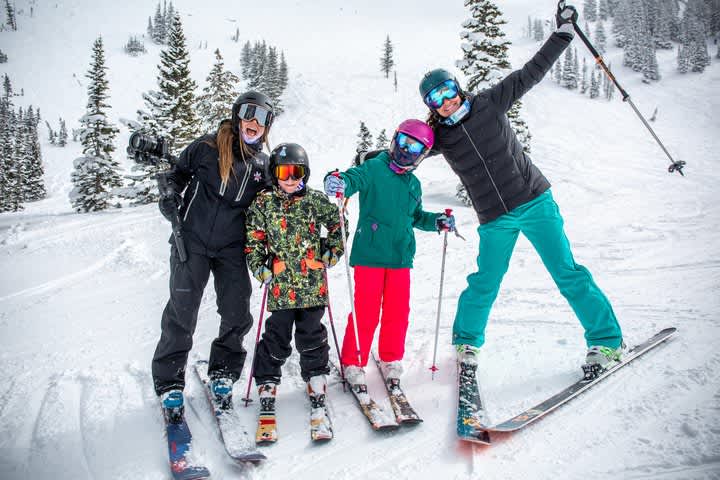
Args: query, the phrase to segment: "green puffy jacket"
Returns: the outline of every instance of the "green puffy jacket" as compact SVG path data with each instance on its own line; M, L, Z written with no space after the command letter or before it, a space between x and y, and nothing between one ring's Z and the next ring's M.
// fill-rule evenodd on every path
M386 150L378 155L340 174L346 184L344 196L349 197L359 192L360 213L351 252L350 261L351 265L390 268L412 268L416 245L413 228L428 231L437 231L436 220L439 214L427 212L422 209L422 194L420 182L415 175L409 172L401 175L395 173L389 168L390 156Z

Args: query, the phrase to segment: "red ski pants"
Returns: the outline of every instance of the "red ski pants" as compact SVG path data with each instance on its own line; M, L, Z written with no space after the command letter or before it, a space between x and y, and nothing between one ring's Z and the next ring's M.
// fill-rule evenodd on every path
M380 322L378 345L378 352L381 360L388 362L402 359L404 355L405 340L409 322L410 302L410 268L393 269L361 266L354 266L355 295L355 312L358 318L358 331L361 361L359 365L352 315L349 315L342 348L342 364L366 366L376 328Z

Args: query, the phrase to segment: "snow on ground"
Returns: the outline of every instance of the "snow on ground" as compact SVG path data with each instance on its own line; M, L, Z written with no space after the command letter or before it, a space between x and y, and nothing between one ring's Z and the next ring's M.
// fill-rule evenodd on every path
M425 422L418 427L387 434L374 433L334 377L329 392L337 438L325 446L311 446L307 425L308 414L296 354L288 361L278 398L280 443L264 450L269 459L259 467L235 467L225 454L196 379L188 378L188 420L196 439L195 454L219 478L332 479L467 478L720 478L720 295L720 216L717 161L720 101L720 68L716 62L702 75L675 74L673 52L660 52L662 82L647 86L621 65L621 52L612 48L608 56L621 83L646 115L660 109L653 127L675 157L688 162L685 177L665 172L668 161L628 106L620 101L589 101L546 80L524 98L524 114L533 135L533 159L552 182L578 262L588 267L613 304L630 345L668 325L679 327L678 337L518 435L495 435L493 447L468 446L454 438L455 368L450 339L455 306L477 254L476 219L454 197L456 179L441 158L428 159L419 170L427 211L453 207L466 242L450 236L436 378L430 381L442 243L440 235L418 232L418 252L413 273L412 314L406 354L406 392ZM169 479L159 408L151 387L150 362L159 334L160 315L167 298L169 228L153 205L81 215L72 212L67 198L72 161L81 151L75 142L62 150L43 143L49 199L29 205L24 212L0 216L0 479ZM236 73L242 42L263 38L285 51L292 75L284 113L273 129L272 142L296 141L308 148L313 168L311 186L318 188L324 171L349 164L361 119L375 135L384 127L390 131L404 118L425 115L415 89L423 72L437 66L451 67L459 52L458 26L467 15L461 3L413 2L274 2L253 6L176 0L192 52L191 68L201 87L217 46ZM15 104L39 106L51 124L61 115L72 127L84 111L86 79L92 41L102 33L107 50L113 119L133 118L143 92L154 87L159 48L150 44L145 57L129 58L120 50L130 34L141 34L156 5L140 0L121 2L68 0L35 5L30 19L28 0L17 0L19 32L0 32L0 44L11 60L0 69L24 95ZM479 375L492 421L499 421L539 401L576 379L585 350L580 326L527 241L521 238L491 317ZM551 16L555 2L511 0L503 3L513 44L511 60L518 68L538 46L520 35L528 16ZM214 292L208 288L201 309L192 357L205 356L218 327ZM340 265L330 272L334 322L341 337L349 307L344 268ZM399 90L378 72L379 54L387 33L396 46ZM382 400L382 385L376 371L369 367L371 393ZM241 411L251 429L257 412L250 408ZM260 291L252 299L253 314L259 313ZM125 131L116 142L121 153L128 135ZM244 395L245 376L234 392ZM241 43L229 40L239 27Z

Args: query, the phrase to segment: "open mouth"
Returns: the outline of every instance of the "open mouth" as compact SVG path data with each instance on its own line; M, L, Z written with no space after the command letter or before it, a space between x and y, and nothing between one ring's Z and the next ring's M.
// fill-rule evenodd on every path
M246 127L245 129L245 133L248 137L253 138L257 136L258 135L258 131L257 130L250 127Z

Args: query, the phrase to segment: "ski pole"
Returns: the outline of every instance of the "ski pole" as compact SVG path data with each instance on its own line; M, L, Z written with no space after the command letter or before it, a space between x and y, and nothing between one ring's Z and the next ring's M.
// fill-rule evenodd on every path
M621 86L613 74L607 66L599 52L595 48L577 24L573 22L574 29L582 41L590 51L597 63L622 94L623 100L629 104L645 126L671 162L668 168L669 173L676 171L684 177L683 168L687 162L681 160L675 161L669 152L641 113L632 101L629 95Z
M345 393L346 385L344 373L344 368L342 364L340 351L339 344L337 339L336 332L334 325L333 316L330 302L329 285L327 273L327 270L324 270L324 277L327 288L328 302L327 306L329 322L331 327L331 330L336 348L336 350L338 357L338 361L340 369L341 377L343 381L343 390Z
M338 206L341 228L342 241L343 245L344 259L346 270L352 315L352 320L355 338L355 342L358 361L358 366L362 366L361 351L359 343L359 336L358 332L356 311L354 303L354 298L352 280L347 249L345 222L343 201L344 195L340 192L336 192L336 197ZM340 177L340 173L336 171L332 173L333 176Z
M447 229L444 233L441 266L441 273L438 302L435 335L433 358L432 366L430 368L432 373L431 377L434 381L434 374L438 369L436 365L436 360L439 335L439 330L441 311L442 298L444 279L445 263L446 257L448 232ZM449 217L452 213L452 209L445 209L445 215Z
M255 346L253 356L253 361L251 367L246 394L245 398L241 399L245 402L245 408L252 400L250 397L250 393L254 370L255 357L257 352L257 348L259 341L262 328L263 319L265 308L268 292L269 285L265 285L265 286L261 303L261 308L259 317L259 321L257 330Z

